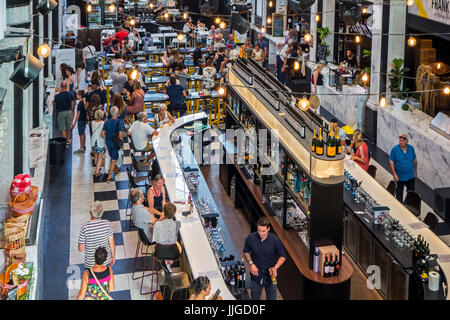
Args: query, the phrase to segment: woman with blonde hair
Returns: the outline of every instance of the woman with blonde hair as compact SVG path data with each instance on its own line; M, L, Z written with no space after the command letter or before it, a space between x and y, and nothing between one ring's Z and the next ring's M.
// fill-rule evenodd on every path
M350 159L355 161L358 165L366 171L368 170L369 166L369 152L367 144L363 141L363 135L361 131L356 131L353 135L353 145L356 151L355 153L351 155Z
M171 114L167 111L167 107L166 104L160 104L159 106L160 110L159 113L155 114L155 118L157 127L158 128L165 124L166 123L173 123L176 121L175 120Z
M117 106L118 110L118 118L122 120L125 118L126 112L126 108L125 103L121 95L117 93L115 93L112 100L112 105Z
M318 63L315 68L312 75L311 79L311 83L314 84L314 94L317 94L317 87L318 85L321 86L323 85L323 76L321 73L322 69L326 66L324 64L320 63Z
M155 216L158 220L163 214L163 208L167 198L166 195L164 183L164 179L161 174L157 174L154 179L152 187L148 189L147 193L147 197L148 205L150 212L154 215L159 215Z
M103 122L104 116L104 112L101 110L96 110L94 116L94 120L92 123L92 129L91 142L92 150L94 154L94 160L96 167L95 174L96 178L102 174L100 172L104 157L106 151L105 140L101 135L103 129L104 121Z

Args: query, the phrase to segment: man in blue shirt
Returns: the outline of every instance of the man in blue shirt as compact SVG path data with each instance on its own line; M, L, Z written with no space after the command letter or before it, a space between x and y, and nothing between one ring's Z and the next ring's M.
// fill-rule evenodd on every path
M264 67L267 68L268 56L268 46L267 42L263 39L262 33L260 33L259 32L257 41L255 42L255 46L257 42L258 44L259 42L260 48L263 52L264 50L264 54L265 60L263 64Z
M403 190L406 185L408 191L415 191L415 178L417 175L417 161L415 151L413 146L408 145L408 137L405 133L399 136L399 144L393 147L390 154L390 164L393 175L394 180L397 182L396 197L400 202L403 202Z
M176 77L172 75L170 78L170 85L166 87L166 93L169 97L170 103L168 107L168 111L172 113L175 117L178 111L182 117L186 111L185 99L187 95L182 85L176 84Z
M57 114L57 122L59 130L61 131L62 137L66 139L67 146L69 146L71 142L71 133L73 117L75 96L72 91L69 91L69 85L67 81L63 81L61 84L61 92L55 95L54 102L56 108Z
M249 263L250 267L251 279L252 284L251 295L252 300L260 300L263 287L265 289L267 300L276 300L277 292L277 284L272 282L277 278L277 270L286 261L286 253L282 243L278 236L273 233L269 233L270 227L270 223L266 217L261 217L257 223L257 232L250 234L247 238L243 249L244 255Z

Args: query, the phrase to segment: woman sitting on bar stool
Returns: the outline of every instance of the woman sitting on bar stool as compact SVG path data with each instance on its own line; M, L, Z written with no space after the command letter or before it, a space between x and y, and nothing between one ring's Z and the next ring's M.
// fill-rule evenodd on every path
M353 154L352 154L350 159L355 161L358 165L366 171L368 170L369 166L369 152L367 144L363 141L363 136L361 132L356 132L353 136L353 141L354 147L357 151Z
M173 123L176 121L175 120L171 114L167 111L167 106L164 104L159 104L160 112L155 114L156 127L158 128L165 124L166 123Z
M157 174L154 179L152 187L147 190L147 197L148 205L153 215L158 219L163 215L162 210L163 212L163 206L166 201L166 194L164 184L164 180L161 174Z
M135 81L134 85L133 86L133 92L131 96L129 105L127 107L127 115L125 119L125 122L130 123L128 115L130 114L134 114L135 115L144 110L144 101L145 93L142 88L141 84L139 81Z
M210 294L211 288L211 284L209 278L205 276L199 276L198 278L194 279L191 285L192 290L193 288L193 293L189 298L189 300L206 300L206 297ZM222 296L218 296L216 300L222 300ZM213 298L211 297L208 299L210 300Z
M165 52L162 58L163 65L167 68L167 70L169 69L171 62L171 58L173 54L173 51L171 47L167 47Z
M171 272L171 267L173 260L177 260L180 255L180 251L178 247L177 240L178 232L181 225L180 221L173 220L176 212L177 208L174 204L169 202L164 205L164 217L154 223L153 228L153 236L152 241L156 243L155 254L157 258L165 260L166 265L167 269Z

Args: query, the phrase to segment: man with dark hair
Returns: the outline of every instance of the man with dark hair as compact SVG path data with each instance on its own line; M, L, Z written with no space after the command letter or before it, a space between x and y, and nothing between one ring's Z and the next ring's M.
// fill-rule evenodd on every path
M185 102L185 99L187 95L186 92L182 86L176 83L176 76L171 76L169 81L170 85L166 87L166 94L169 96L170 102L168 109L175 117L175 112L179 112L182 117L187 109Z
M55 95L54 103L56 107L57 115L57 119L58 127L61 132L62 136L67 139L67 146L69 146L71 142L71 133L73 117L75 96L72 91L69 91L69 85L67 81L62 81L61 86L61 92Z
M134 225L138 228L142 229L146 235L148 240L151 242L153 237L152 232L153 225L157 220L151 213L150 209L144 206L144 202L145 198L142 190L138 189L134 189L131 193L130 198L131 204L132 202L132 207L131 212Z
M266 296L266 300L276 300L277 292L277 285L272 280L276 280L278 268L286 261L286 253L282 243L278 236L269 232L270 228L270 223L266 217L261 217L257 223L257 231L249 235L245 241L243 252L250 266L251 280L252 284L251 293L252 300L260 300L263 288L265 288Z
M203 46L203 43L201 42L197 42L196 47L193 53L193 57L194 65L197 66L201 66L201 61L203 58L203 56L201 50Z
M343 148L346 144L346 141L347 137L346 133L343 129L338 127L338 121L336 118L332 118L330 122L331 126L331 129L336 130L338 130L340 141L341 139L341 145ZM350 144L350 141L347 143Z
M91 83L93 90L89 95L87 101L90 101L90 97L95 94L98 94L100 98L101 102L102 105L106 104L107 101L106 96L106 90L102 90L100 87L100 83L98 79L93 79L91 82Z

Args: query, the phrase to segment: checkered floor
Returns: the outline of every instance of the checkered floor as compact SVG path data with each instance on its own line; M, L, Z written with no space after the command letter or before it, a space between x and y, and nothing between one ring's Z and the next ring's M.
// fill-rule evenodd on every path
M102 202L104 210L103 218L110 221L113 229L116 248L116 261L112 268L114 273L115 289L111 294L114 299L121 300L150 300L150 294L140 295L141 280L132 280L133 265L138 238L136 228L129 225L129 218L126 214L127 202L129 190L126 168L133 169L130 154L130 148L127 137L123 146L124 160L121 166L121 173L115 176L115 182L106 182L107 174L94 178L94 164L89 154L90 138L87 132L86 137L87 152L83 154L72 154L72 191L70 259L69 267L80 271L75 274L75 279L69 278L67 283L69 300L76 299L81 283L81 276L84 269L84 254L77 251L77 241L81 226L89 220L89 205L94 201L98 200ZM212 160L214 155L219 153L215 149L220 147L217 137L221 132L217 130L211 130L211 144L205 151L211 150L211 158L204 156L205 164ZM77 150L79 146L78 130L74 129L73 134L73 150ZM150 291L151 276L144 278L143 291ZM143 258L139 258L138 264L142 265ZM139 161L140 152L136 157ZM156 278L153 287L156 287Z

